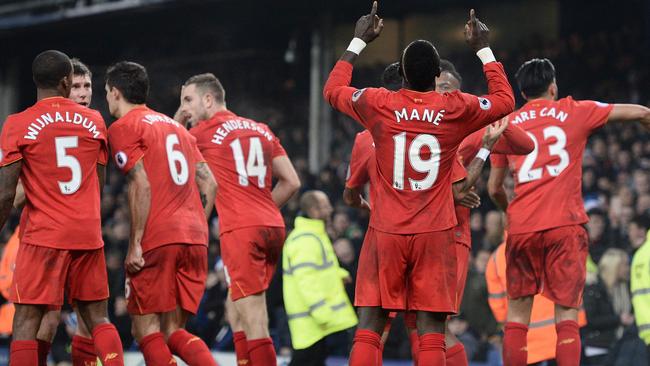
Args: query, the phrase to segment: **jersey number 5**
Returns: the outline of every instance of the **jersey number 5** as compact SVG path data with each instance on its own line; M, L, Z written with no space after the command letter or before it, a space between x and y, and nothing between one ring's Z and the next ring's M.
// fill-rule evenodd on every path
M554 177L557 176L568 167L570 160L568 152L565 149L567 141L567 136L563 129L557 126L550 126L543 130L544 141L552 137L556 139L556 142L548 146L550 156L557 156L560 160L559 164L545 166L550 175ZM528 132L528 134L534 143L534 149L531 153L527 155L518 173L518 178L519 184L541 179L543 172L543 167L532 169L538 157L539 145L537 140L534 135Z
M408 159L411 166L415 171L428 174L423 179L419 180L408 178L410 184L411 190L425 190L431 188L434 184L437 178L439 170L441 149L438 141L434 135L422 134L415 137L411 143L408 152ZM393 173L393 187L399 190L404 190L406 150L406 131L392 137L395 143ZM430 156L427 160L422 159L420 152L423 147L427 147L430 151Z
M55 146L57 165L58 168L67 168L71 170L71 179L65 182L59 181L58 182L59 187L62 194L67 195L75 193L80 187L82 179L81 166L77 158L71 155L68 155L66 150L72 148L78 148L78 136L68 136L66 137L55 137Z
M264 161L264 156L260 139L257 137L251 137L249 140L249 145L248 158L245 164L242 146L239 138L234 140L230 145L232 150L239 182L240 186L249 186L249 177L257 176L258 180L258 188L265 188L265 179L267 170Z

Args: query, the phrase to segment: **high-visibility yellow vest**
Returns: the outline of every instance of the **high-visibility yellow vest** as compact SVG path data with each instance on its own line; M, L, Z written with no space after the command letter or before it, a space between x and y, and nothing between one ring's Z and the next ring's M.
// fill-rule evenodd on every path
M343 278L349 276L348 272L340 267L330 240L326 232L324 221L298 217L295 221L294 229L288 237L284 245L282 262L283 272L283 296L294 350L307 348L330 334L350 328L356 325L358 321L343 284Z
M633 258L631 269L631 284L632 302L634 309L636 323L639 331L639 335L647 345L650 345L650 230L647 235L646 242L638 249Z

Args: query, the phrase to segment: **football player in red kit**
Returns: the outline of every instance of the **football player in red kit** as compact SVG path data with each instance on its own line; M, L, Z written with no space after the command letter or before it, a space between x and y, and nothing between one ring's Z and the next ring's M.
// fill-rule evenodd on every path
M350 360L351 365L379 365L380 335L386 320L386 310L417 310L417 325L420 336L419 361L427 365L443 365L445 361L444 327L447 316L457 311L457 270L453 229L456 225L452 189L452 169L458 147L465 137L511 112L514 107L514 97L502 66L496 62L488 44L488 28L471 13L466 26L466 39L482 61L488 82L489 96L479 97L459 92L440 94L435 91L435 79L440 73L440 59L435 48L430 42L420 40L411 43L404 51L400 63L405 87L397 92L371 88L359 90L350 86L353 64L361 50L381 33L383 22L376 14L376 1L370 14L362 17L357 23L354 39L333 70L324 88L324 97L331 105L355 119L371 132L375 146L375 168L378 178L374 190L373 213L360 260L355 304L359 305L360 328L356 333Z
M558 99L558 89L555 79L555 68L548 59L533 59L523 64L515 75L520 90L527 103L509 117L511 123L524 129L535 143L535 149L526 156L507 155L507 161L515 179L515 197L508 207L509 233L506 246L507 272L508 312L504 340L504 364L510 366L527 365L526 337L534 295L540 292L555 303L555 315L557 335L556 358L558 365L580 365L580 341L578 316L586 275L586 260L588 253L588 236L583 226L588 220L581 195L582 157L589 135L610 121L640 121L646 128L650 126L650 109L639 105L619 104L608 104L592 101L577 101L570 97ZM500 174L506 173L501 163Z
M36 338L43 316L49 307L61 307L65 289L71 303L75 305L93 339L95 352L104 365L123 365L123 350L117 331L107 318L108 285L101 232L100 203L100 191L103 186L108 150L105 124L100 114L68 99L73 77L71 60L60 51L45 51L37 56L32 65L33 79L37 88L37 103L23 112L9 116L4 125L0 139L0 192L0 226L4 225L11 209L19 176L22 183L26 198L21 221L21 237L9 299L16 304L10 360L11 365L42 365L46 364L47 350Z
M131 216L131 231L128 251L125 261L127 275L126 284L127 308L132 318L133 332L148 365L167 365L175 362L172 353L178 356L191 366L217 365L205 343L199 338L187 332L184 327L190 314L195 314L204 291L207 274L207 253L208 235L207 218L212 212L216 186L213 176L196 145L196 141L182 125L165 115L152 110L145 105L149 88L149 79L144 67L136 63L123 61L109 67L106 74L106 97L111 115L119 118L109 127L109 139L116 166L127 176L129 205Z
M225 91L218 79L211 73L192 76L182 87L180 113L186 115L189 123L194 126L189 132L196 137L199 148L215 176L219 187L216 198L216 206L219 218L221 252L230 283L229 296L233 306L228 308L236 313L237 321L233 321L232 313L229 319L233 328L238 362L243 365L248 361L257 366L276 365L277 361L272 341L269 335L265 293L275 272L276 264L281 255L285 237L285 224L279 208L283 206L300 187L298 175L279 140L267 125L237 115L226 108ZM279 180L274 187L272 182L274 176Z

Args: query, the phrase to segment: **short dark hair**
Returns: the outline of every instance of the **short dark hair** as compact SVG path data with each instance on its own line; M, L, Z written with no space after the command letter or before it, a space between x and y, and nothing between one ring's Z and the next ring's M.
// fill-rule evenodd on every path
M515 75L520 91L524 94L526 98L536 98L542 96L547 90L549 86L555 79L555 68L551 61L546 58L542 59L536 58L528 61L521 65Z
M71 60L73 68L73 75L82 76L88 75L92 80L92 73L87 65L83 63L80 59L76 58L72 58Z
M317 190L309 190L302 194L299 201L300 209L303 215L308 215L309 211L314 208L319 206L318 195L324 192Z
M142 104L146 103L149 89L149 80L146 68L136 62L121 61L110 66L106 73L106 83L109 87L118 89L129 103L136 104Z
M385 88L394 91L399 90L402 86L403 77L400 74L400 62L394 62L386 67L382 75L382 83Z
M210 73L204 73L190 77L184 84L184 86L195 85L197 88L202 89L203 92L208 91L213 94L215 98L219 103L224 104L225 102L225 90L219 80L214 74Z
M443 72L447 72L451 74L454 78L458 80L460 86L462 83L462 78L460 74L457 71L454 64L450 61L445 59L441 59L440 62L440 67L441 73Z
M33 61L32 66L32 72L33 80L37 87L41 89L56 89L63 78L69 76L72 71L72 65L69 57L65 54L57 50L47 50L37 55Z
M424 91L432 88L435 84L435 78L440 75L440 57L436 49L431 42L424 40L416 40L409 44L403 52L401 61L402 67L402 75L406 80L412 89L418 91Z

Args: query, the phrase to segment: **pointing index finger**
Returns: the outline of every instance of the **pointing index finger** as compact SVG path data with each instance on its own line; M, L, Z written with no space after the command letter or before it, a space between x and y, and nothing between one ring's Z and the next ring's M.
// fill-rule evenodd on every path
M374 18L374 16L375 16L377 12L377 8L378 6L377 1L374 1L372 7L371 11L370 16Z
M476 10L472 9L470 11L470 22L475 23L476 21L475 11Z

